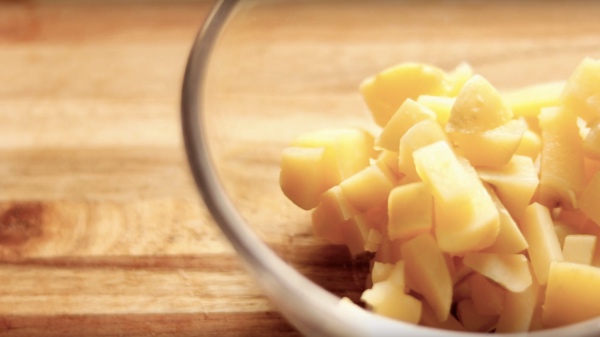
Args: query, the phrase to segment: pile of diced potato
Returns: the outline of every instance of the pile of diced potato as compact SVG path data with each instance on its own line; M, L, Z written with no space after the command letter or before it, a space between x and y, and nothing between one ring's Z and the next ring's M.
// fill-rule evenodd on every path
M522 332L562 326L600 316L600 252L597 243L600 232L600 61L587 58L580 63L566 82L546 83L509 92L501 92L465 63L447 73L431 65L407 63L386 70L364 81L360 90L381 132L375 136L361 129L332 129L316 131L296 138L282 153L280 183L284 194L299 207L311 211L314 234L335 244L345 244L352 254L374 253L370 279L361 299L371 311L399 320L444 329L481 332Z

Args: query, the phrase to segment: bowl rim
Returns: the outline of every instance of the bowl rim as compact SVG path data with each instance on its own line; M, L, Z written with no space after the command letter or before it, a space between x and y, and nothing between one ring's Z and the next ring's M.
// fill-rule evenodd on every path
M207 74L212 52L228 21L241 6L239 0L217 0L192 43L185 69L181 91L180 112L183 139L188 165L197 188L208 210L218 226L235 249L247 269L267 296L288 321L304 334L312 336L382 336L390 333L417 336L462 336L462 333L425 327L390 319L350 305L344 305L340 298L312 282L285 262L256 235L237 211L225 192L211 159L208 139L202 128L205 112L202 105ZM522 335L542 337L556 337L578 333L591 336L600 331L600 317L569 326L519 334L497 334L503 336L517 336ZM469 333L474 337L490 335L481 333Z

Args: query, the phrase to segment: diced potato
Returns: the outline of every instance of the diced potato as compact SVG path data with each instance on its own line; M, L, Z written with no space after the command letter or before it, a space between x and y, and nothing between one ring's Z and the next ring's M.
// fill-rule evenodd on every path
M364 216L360 215L356 215L351 218L343 223L342 223L341 227L344 234L343 237L344 242L348 248L352 256L355 256L365 252L365 246L367 243L369 235L371 229L367 221Z
M543 144L541 158L539 197L542 204L548 207L554 207L558 205L567 208L577 208L577 199L584 187L584 169L582 139L580 138L575 116L560 108L544 108L539 116L539 121L542 132Z
M529 331L531 325L534 318L534 315L538 306L539 298L543 298L543 295L539 285L535 280L531 285L522 292L507 292L505 297L503 309L500 314L496 329L496 333L510 333L525 332Z
M411 181L419 181L420 179L416 171L416 170L413 158L413 152L425 146L441 141L448 141L447 137L440 125L434 121L429 120L425 120L416 124L407 131L400 141L399 148L399 160L398 165L399 171L406 175Z
M326 154L326 149L322 147L315 148L289 147L283 150L281 161L281 170L279 179L281 188L286 197L299 207L306 210L310 210L318 205L321 194L334 185L332 180L327 176L331 175L332 167L331 162Z
M468 279L468 281L470 286L471 296L475 310L482 315L499 315L502 311L507 291L493 283L489 279L478 273L473 273Z
M460 92L464 86L473 75L473 70L468 63L462 62L452 71L448 74L447 79L447 95L451 97L456 97Z
M562 105L568 110L578 114L582 118L588 122L592 122L600 117L600 60L596 60L589 58L585 58L576 68L569 78L562 93Z
M370 162L369 160L374 156L374 138L371 134L364 130L353 128L341 128L337 129L326 129L310 132L299 136L292 140L290 146L305 147L305 148L324 147L326 150L326 156L330 157L327 162L331 165L331 176L327 174L330 187L353 175L368 166Z
M558 81L556 82L552 82L533 85L502 94L502 96L507 104L511 109L515 116L520 117L537 117L543 107L559 106L561 94L565 86L565 81Z
M377 229L371 228L370 227L367 237L365 241L364 250L368 252L376 252L378 249L382 241L382 235Z
M451 138L462 154L470 161L472 165L480 167L499 167L507 164L516 151L520 143L527 126L526 122L522 120L511 120L506 123L494 129L478 133L455 133L451 134Z
M563 253L564 261L589 265L591 264L593 259L597 241L597 237L593 235L567 235L564 240L563 248L562 253Z
M387 169L393 173L395 177L399 180L405 175L400 172L398 164L399 162L398 152L389 151L384 149L379 154L376 159L376 163L379 165L384 165Z
M465 279L471 274L473 273L473 269L470 267L464 264L463 259L463 257L455 256L453 258L454 267L453 282L455 285L459 282Z
M592 179L585 188L579 200L579 206L582 211L592 220L600 226L600 171L594 175Z
M385 126L376 140L375 145L390 151L398 151L401 137L415 124L424 120L435 120L436 116L433 111L411 99L406 99Z
M472 332L488 332L493 330L498 320L498 316L494 315L485 315L477 312L471 299L466 299L461 301L457 305L457 313L459 320L462 324L465 330Z
M377 205L385 202L390 192L395 185L395 178L391 172L380 166L376 165L372 165L339 183L345 197L352 206L359 211L364 212Z
M376 123L381 126L385 126L392 116L404 101L408 98L416 100L419 96L424 94L431 95L442 95L446 91L445 84L446 74L440 69L430 65L415 63L405 63L400 65L387 69L378 74L363 81L360 86L360 90L366 103L370 110Z
M396 187L389 193L388 204L389 220L387 228L388 235L391 240L408 238L424 232L428 232L432 226L432 207L433 201L429 188L423 182L418 182Z
M438 244L442 251L452 253L459 253L481 249L488 247L495 241L499 230L499 216L498 211L491 198L478 178L468 173L446 142L441 141L421 148L412 153L417 171L421 178L429 187L434 197L434 229Z
M540 285L546 285L548 278L548 273L551 263L557 261L562 261L563 257L556 233L554 231L553 223L548 209L537 203L533 203L526 208L522 218L521 225L522 232L529 244L528 253L536 278Z
M434 328L447 330L454 331L464 332L465 330L461 323L452 315L449 315L445 321L441 322L438 320L434 311L428 304L427 302L422 302L422 310L421 319L419 324L430 327Z
M479 133L494 129L508 122L513 116L510 109L503 101L500 95L496 90L486 79L479 75L474 75L464 86L458 95L454 104L445 130L450 133Z
M520 143L515 152L515 155L520 155L529 157L535 161L539 155L541 151L542 147L542 142L541 138L538 134L531 130L527 129L524 133Z
M436 114L436 118L437 122L441 125L445 125L449 118L452 107L455 101L455 97L436 96L426 95L422 95L418 97L417 102L428 108Z
M421 302L417 299L405 293L389 281L382 281L374 284L372 288L364 291L360 299L367 303L372 309L376 313L399 320L415 324L419 322L421 315Z
M583 147L584 155L589 158L596 160L600 160L600 123L594 122L590 128L584 140Z
M405 269L405 265L404 261L399 261L394 264L392 270L391 268L390 273L388 276L387 280L397 287L397 288L402 290L404 292L407 286L406 282Z
M395 265L390 263L384 263L375 261L372 266L371 269L371 280L373 284L376 283L386 280L389 276L391 272Z
M523 254L504 254L482 253L467 253L463 259L464 263L475 271L489 278L503 287L513 292L519 292L524 290L531 285L532 279L528 265L528 260Z
M520 253L529 247L518 226L512 217L496 195L492 189L487 189L499 211L499 216L500 224L498 236L493 244L483 250L484 252L504 254Z
M565 262L553 262L549 270L548 281L543 309L543 322L548 327L557 327L580 322L600 315L600 276L600 268L575 263Z
M509 212L514 218L519 219L527 206L533 197L539 184L539 179L533 162L529 157L514 155L511 159L505 166L496 168L478 168L477 171L480 178L484 181L493 185L496 189L497 196Z
M405 262L405 270L408 280L414 284L418 284L419 290L425 299L431 306L435 312L438 321L442 322L446 320L450 312L450 307L452 299L452 280L446 263L443 255L436 243L434 238L430 234L426 233L418 236L401 245L401 254Z
M557 236L559 243L560 247L563 247L565 237L568 235L578 234L579 232L574 228L563 223L559 221L554 221L554 230Z
M327 239L334 244L344 244L344 234L341 227L344 222L348 220L357 213L349 204L345 198L339 186L335 186L324 192L321 196L319 205L312 211L312 217L313 231L316 237Z

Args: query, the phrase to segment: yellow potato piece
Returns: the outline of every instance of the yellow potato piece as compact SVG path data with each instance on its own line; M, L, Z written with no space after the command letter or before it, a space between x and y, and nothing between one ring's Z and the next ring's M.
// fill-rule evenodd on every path
M527 128L527 123L523 120L512 120L493 129L477 133L467 133L459 132L451 134L452 140L466 159L468 159L473 166L496 167L506 165L515 153Z
M371 228L369 225L368 220L362 215L356 215L341 224L341 228L343 233L343 240L350 252L352 256L355 256L365 252L365 247L367 244L369 235Z
M428 108L436 114L436 118L437 122L441 125L445 125L450 117L450 113L456 99L454 97L438 96L424 95L418 96L417 103L418 103Z
M306 210L310 210L318 205L321 194L334 185L334 183L328 176L336 174L331 172L333 166L330 159L326 154L326 149L322 147L315 148L289 147L283 150L280 166L281 168L279 182L282 190L286 197L299 207Z
M561 95L566 83L563 81L558 81L556 82L552 82L532 85L502 94L503 98L516 117L536 117L540 113L542 108L554 106L558 106L561 101Z
M591 265L596 247L597 241L597 237L594 235L575 235L565 235L562 253L563 253L564 261L569 262Z
M499 213L489 194L477 176L468 172L458 159L446 142L441 141L421 148L413 152L413 156L418 175L429 187L434 197L434 230L439 246L442 251L456 254L485 248L493 244L499 231Z
M592 220L598 225L600 226L600 171L593 176L593 177L586 187L581 196L579 202L580 209Z
M374 284L372 288L364 291L360 299L368 304L374 312L384 316L415 324L419 322L421 315L421 302L417 299L405 293L389 281L382 281Z
M447 79L447 86L446 90L448 96L452 97L456 97L460 92L464 86L473 75L473 70L468 63L462 62L453 70L448 74Z
M520 155L529 157L535 161L538 157L541 151L542 147L542 141L540 136L535 132L527 128L524 133L520 143L515 152L515 155Z
M553 223L548 209L537 203L533 203L527 207L521 220L521 226L522 232L529 245L528 253L536 278L540 285L546 285L549 269L552 262L564 260L556 233L554 231Z
M486 315L498 315L502 312L507 291L493 283L489 279L478 273L473 273L468 279L472 299L474 308L479 314Z
M566 109L575 113L588 122L592 122L600 117L600 60L595 60L588 57L581 61L569 78L562 93L562 106Z
M371 270L371 281L373 284L376 283L386 280L389 276L391 272L395 265L390 263L384 263L376 261L372 265Z
M364 246L364 251L371 252L377 252L378 248L382 241L383 236L377 229L371 228L370 227Z
M388 209L389 217L387 229L388 236L391 240L408 238L429 231L432 226L432 211L433 199L429 189L423 182L418 182L396 187L390 193L388 200Z
M411 99L404 100L404 102L394 114L383 129L376 140L375 145L390 151L398 151L400 139L410 127L419 122L425 120L435 120L436 116L433 111Z
M575 263L565 262L554 262L551 266L549 272L548 282L545 294L545 301L543 307L543 322L548 327L557 327L580 322L600 315L600 276L600 268Z
M390 192L396 183L393 174L388 170L378 165L371 165L340 183L341 188L345 197L352 206L359 211L364 212L382 203L385 203Z
M316 237L327 239L334 244L344 244L344 239L343 232L341 225L357 213L348 203L343 194L340 186L335 186L322 193L319 205L312 211L312 222L313 232Z
M539 184L539 180L536 168L531 158L523 156L515 155L511 159L505 166L496 168L478 168L477 171L479 177L484 181L494 186L498 197L502 203L514 218L519 219L522 215L525 209L532 199Z
M463 263L482 275L487 277L500 285L506 289L513 292L519 292L524 290L531 285L532 279L528 265L528 260L523 254L505 254L483 253L466 253L463 259Z
M538 283L534 280L534 282L522 292L507 292L504 301L503 309L500 314L496 329L496 333L510 333L525 332L529 331L535 316L536 311L539 307L540 298L543 298L543 294Z
M441 95L445 93L446 89L445 87L446 75L442 70L434 66L416 63L405 63L385 70L373 77L367 79L361 83L360 90L366 103L369 108L376 123L380 126L384 127L403 102L409 98L415 100L421 95L425 94L430 95Z
M539 123L542 130L542 139L543 143L541 156L539 202L548 207L555 207L559 205L566 208L577 208L577 199L584 187L584 167L582 142L576 122L575 116L560 108L544 108L539 116Z
M479 133L497 128L512 119L513 115L509 107L503 101L500 95L497 91L486 79L479 75L474 75L464 86L458 95L454 104L445 130L450 133Z
M466 299L461 301L457 305L457 313L459 320L466 330L472 332L488 332L493 330L498 320L498 315L485 315L480 313L475 309L473 301L470 299Z
M499 211L499 216L500 224L498 236L493 244L483 250L484 252L504 254L519 253L528 248L528 245L517 224L496 195L492 189L487 189Z
M584 155L589 158L596 160L600 160L600 123L596 122L591 125L591 126L587 134L584 139L583 147Z
M579 231L572 227L564 224L560 221L554 221L554 230L557 236L559 242L559 246L563 248L564 242L564 240L567 235L579 234Z
M407 177L409 181L419 181L420 179L416 171L416 170L413 158L413 152L425 146L441 141L447 141L448 139L440 125L434 121L430 120L424 120L411 127L400 140L398 159L398 169Z
M399 162L398 152L389 151L384 149L378 155L375 161L378 165L384 165L387 169L393 173L395 177L399 180L404 177L404 174L400 172L398 164Z
M297 137L291 142L290 146L305 147L322 147L326 148L326 156L328 156L328 165L332 165L331 170L336 172L329 177L331 186L335 185L369 165L371 159L374 155L374 138L371 134L364 130L353 128L333 128L315 131L304 134Z
M421 318L419 324L430 327L434 328L447 330L454 331L464 332L465 330L461 323L452 315L449 315L445 321L441 322L437 319L435 312L427 302L422 302L422 309Z
M452 280L446 263L443 255L436 243L434 238L430 234L426 233L414 238L401 245L401 254L405 263L405 270L407 278L413 284L418 284L419 291L435 312L437 319L441 322L446 321L450 312L450 307L452 300Z

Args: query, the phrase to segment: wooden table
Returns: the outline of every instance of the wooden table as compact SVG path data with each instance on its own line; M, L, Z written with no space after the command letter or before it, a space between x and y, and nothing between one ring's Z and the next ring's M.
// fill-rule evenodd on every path
M262 295L204 208L189 174L182 144L179 120L179 96L184 66L192 41L213 2L148 3L44 2L0 2L0 336L184 336L297 335Z

